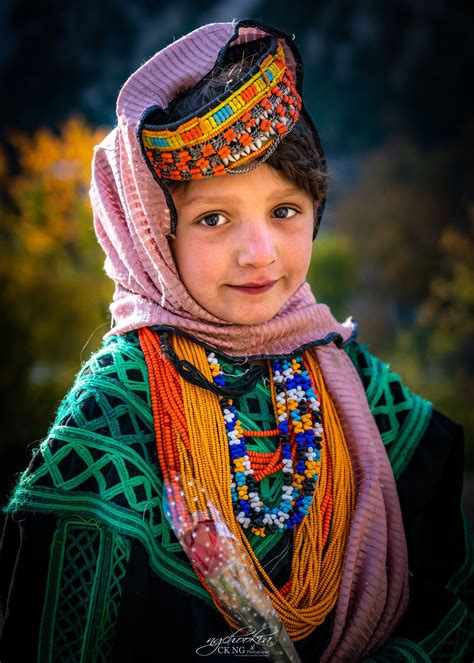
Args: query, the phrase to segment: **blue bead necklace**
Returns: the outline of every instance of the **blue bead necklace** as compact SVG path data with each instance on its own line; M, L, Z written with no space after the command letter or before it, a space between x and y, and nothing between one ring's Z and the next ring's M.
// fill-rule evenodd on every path
M242 526L260 536L283 529L293 529L309 513L319 472L322 432L320 403L302 359L300 356L272 361L272 377L276 399L276 413L282 462L283 482L281 499L278 506L272 507L265 504L261 497L236 409L231 399L221 398L220 402L226 427L231 465L231 495L236 518ZM207 357L214 383L221 387L225 386L224 376L214 353L210 353ZM291 448L291 433L295 436L296 447L294 463Z

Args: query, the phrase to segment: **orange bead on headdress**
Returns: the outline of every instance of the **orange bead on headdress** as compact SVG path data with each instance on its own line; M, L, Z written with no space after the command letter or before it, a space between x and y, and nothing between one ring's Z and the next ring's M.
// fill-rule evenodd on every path
M183 181L223 175L229 173L242 173L253 168L270 156L286 133L290 131L298 119L302 101L295 87L292 73L286 64L282 46L274 36L258 39L259 54L256 61L251 68L223 93L189 117L166 124L166 111L160 108L151 109L140 124L139 135L142 148L149 166L159 179ZM165 121L158 124L147 122L158 116Z

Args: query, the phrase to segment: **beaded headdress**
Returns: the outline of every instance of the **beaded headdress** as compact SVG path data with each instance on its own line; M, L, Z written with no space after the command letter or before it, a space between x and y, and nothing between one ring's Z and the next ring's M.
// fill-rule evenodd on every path
M302 104L302 100L295 87L293 75L286 63L282 45L274 36L268 36L251 43L257 57L250 69L222 93L190 116L174 122L167 122L167 112L160 107L150 108L139 130L142 146L148 165L160 179L183 181L246 172L255 167L270 156L286 133L290 131L298 119ZM228 49L227 62L237 61L242 52L242 44ZM203 86L207 80L207 75L198 85ZM250 167L239 167L251 162Z

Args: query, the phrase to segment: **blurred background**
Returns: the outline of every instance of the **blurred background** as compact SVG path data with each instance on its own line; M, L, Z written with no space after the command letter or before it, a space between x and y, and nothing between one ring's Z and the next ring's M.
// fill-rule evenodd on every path
M473 65L473 17L458 0L335 0L300 2L257 0L162 0L47 1L3 0L0 10L0 65L3 101L0 105L0 338L4 356L1 383L0 501L4 504L18 474L27 464L33 449L46 434L57 408L79 367L98 346L110 325L108 307L113 287L103 273L103 258L93 233L88 191L93 146L115 125L115 101L122 83L139 65L168 43L204 23L254 17L295 34L305 65L305 102L319 128L332 176L328 204L315 248L310 278L318 299L329 303L340 320L351 314L361 326L360 340L401 374L407 384L465 427L467 444L465 504L473 521L474 424L473 349L474 315L474 220L473 177L474 119L471 93Z

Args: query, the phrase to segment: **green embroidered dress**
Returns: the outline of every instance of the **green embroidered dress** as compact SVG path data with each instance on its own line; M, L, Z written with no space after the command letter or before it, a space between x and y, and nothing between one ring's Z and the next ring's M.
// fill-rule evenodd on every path
M226 636L230 631L195 575L163 515L161 473L157 462L146 364L135 332L109 339L83 367L61 405L48 434L18 484L6 511L1 580L3 619L2 661L189 661L211 653L207 640ZM408 545L411 581L409 609L390 641L366 661L460 661L473 659L472 576L472 558L459 505L462 476L462 441L460 428L405 387L398 376L354 341L345 348L363 382L370 408L382 435L398 486ZM283 531L263 539L248 534L254 550L278 586L288 579L291 556L291 536ZM237 403L244 427L255 431L274 427L274 414L264 377L253 391ZM331 614L322 626L296 646L303 661L317 661L327 642L331 626ZM278 473L261 480L263 498L273 503L281 491L282 474ZM272 451L272 438L256 438L249 444L258 451ZM222 363L229 381L246 367ZM233 660L230 653L211 652L212 660Z

